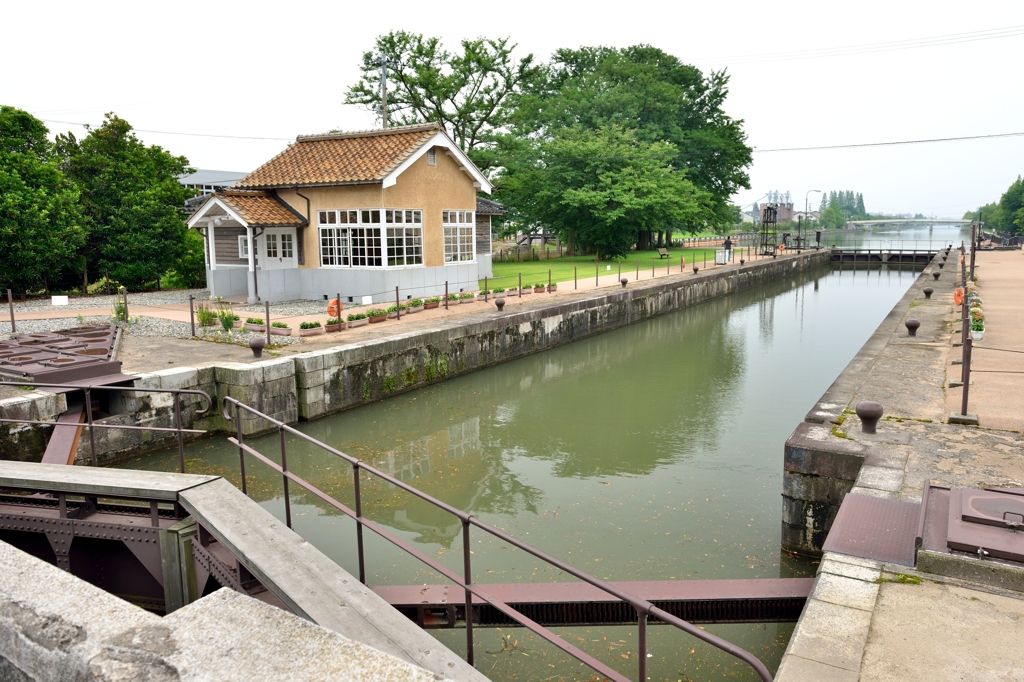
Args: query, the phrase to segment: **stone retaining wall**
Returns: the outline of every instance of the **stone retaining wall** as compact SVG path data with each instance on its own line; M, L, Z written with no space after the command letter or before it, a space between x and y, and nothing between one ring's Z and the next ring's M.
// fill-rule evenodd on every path
M205 391L218 402L206 415L197 415L198 397L185 397L182 401L185 427L232 432L236 427L222 418L220 399L229 396L287 423L314 419L480 369L647 319L828 264L831 252L823 250L758 261L739 268L722 268L694 274L684 274L607 290L536 309L504 313L488 310L436 327L284 358L252 363L230 363L197 369L182 367L140 375L136 387L185 388ZM111 411L121 413L105 422L170 427L175 423L171 396L139 392L126 395ZM134 455L158 445L173 444L174 434L96 429L97 451L103 461L111 461L129 452ZM8 446L0 438L0 454L6 459L35 459L43 452L45 438L41 427ZM55 419L60 407L38 392L28 401L33 407L0 401L0 410L36 411ZM247 435L267 430L264 422L246 418L242 431ZM77 457L84 463L91 458L88 437L82 436ZM15 435L5 432L8 442Z

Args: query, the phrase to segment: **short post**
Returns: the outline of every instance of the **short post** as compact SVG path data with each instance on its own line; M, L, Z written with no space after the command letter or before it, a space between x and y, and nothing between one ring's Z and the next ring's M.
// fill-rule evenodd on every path
M970 370L973 339L968 335L963 347L963 366L962 370L963 382L962 402L960 414L965 417L968 415L969 385L970 385Z
M271 345L271 335L270 306L269 301L265 301L265 313L266 335L266 342L268 346Z
M703 259L704 261L703 266L705 270L706 268L706 261L707 253L705 249L703 252Z
M445 282L445 293L444 297L445 309L448 310L449 306L448 300L449 290L449 285L447 279Z
M486 303L489 299L489 295L488 278L489 277L485 276L485 285L484 289L485 295L485 301Z
M618 278L621 279L621 260L619 260L618 263Z
M635 281L638 281L639 277L639 260L637 260L636 265L636 270Z
M278 427L279 435L281 465L286 526L290 529L292 528L291 508L290 503L289 484L286 451L285 432L283 426Z
M521 300L522 294L522 275L521 271L518 275L518 296Z
M548 289L550 293L550 289L552 282L552 280L551 269L549 269L548 274Z
M125 321L127 322L130 318L128 306L127 296L127 292L126 288L122 287L123 301L124 305Z
M595 264L595 287L599 286L599 264Z
M656 277L655 276L655 261L652 257L652 278Z
M399 287L397 286L395 287L396 301L396 319L400 320L401 317Z
M340 291L336 295L336 299L338 303L338 314L337 316L340 324L342 317L342 305Z
M475 668L473 642L472 594L468 587L472 581L471 561L470 538L470 528L468 519L462 518L463 533L464 577L466 588L464 592L465 602L465 622L467 642L467 662Z
M93 467L97 467L98 463L95 445L93 422L92 403L90 390L87 386L84 390L86 414L90 437L90 445L92 464Z
M578 288L577 279L577 268L578 267L574 266L574 290Z
M7 291L7 296L9 305L11 325L11 333L13 334L16 332L15 319L13 304L12 290L9 288Z
M194 307L194 296L190 294L189 297L190 321L191 325L191 336L194 337L196 336L195 326Z

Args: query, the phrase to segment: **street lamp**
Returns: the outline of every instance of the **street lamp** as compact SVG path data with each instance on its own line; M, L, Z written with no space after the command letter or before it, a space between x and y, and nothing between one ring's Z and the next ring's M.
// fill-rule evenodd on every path
M812 192L816 192L821 193L821 190L813 190L808 190L805 194L805 204L804 223L806 224L809 219L809 194Z

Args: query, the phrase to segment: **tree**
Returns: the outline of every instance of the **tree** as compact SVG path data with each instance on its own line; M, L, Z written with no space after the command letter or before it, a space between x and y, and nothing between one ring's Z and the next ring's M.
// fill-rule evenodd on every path
M828 205L828 195L827 191L822 193L820 208L819 209L819 213L823 213L827 209Z
M535 161L506 168L497 180L511 200L506 206L522 226L544 225L570 245L594 252L595 259L622 256L637 242L639 233L660 230L697 231L706 225L712 197L689 181L684 173L670 166L678 151L668 142L641 142L633 131L614 125L594 130L579 125L557 131L550 139L536 141L532 147Z
M670 142L676 150L669 163L673 168L685 171L688 181L711 196L709 224L725 226L731 223L728 199L741 188L749 188L748 166L752 163L752 150L747 144L742 120L731 119L722 108L728 92L729 76L723 71L704 73L659 49L648 45L638 45L624 48L590 47L557 50L541 77L530 81L518 99L511 130L515 139L553 136L558 130L578 125L591 130L614 126L635 130L638 143Z
M158 146L146 146L135 136L129 123L109 112L102 125L92 130L79 142L72 134L58 136L57 144L63 159L64 170L79 188L87 233L86 243L80 252L82 256L81 271L83 290L87 288L90 274L109 273L111 278L125 285L137 287L154 283L175 264L183 251L186 231L182 206L193 191L178 183L178 176L192 171L184 157L174 156Z
M511 57L516 45L509 45L509 38L462 40L460 53L451 53L443 48L439 39L401 31L394 31L377 39L374 49L363 54L362 78L347 90L345 103L362 105L380 112L380 59L388 59L388 119L403 125L428 122L440 122L466 153L480 152L506 124L509 116L508 98L539 72L531 54L519 59ZM481 154L471 154L476 161Z
M826 210L822 212L821 220L821 224L824 229L839 229L844 227L846 223L846 219L837 202L829 206Z
M863 196L861 193L857 193L856 206L855 212L858 218L866 218L867 214L864 202Z
M3 284L17 291L48 289L49 274L74 263L77 249L83 241L80 213L77 206L78 194L61 172L44 124L26 112L9 106L0 106L0 278Z
M169 274L169 285L173 288L199 288L205 286L206 281L205 274L205 257L203 236L197 230L187 230L184 236L184 243L181 255L173 265L173 269Z
M1024 217L1024 179L1020 175L1002 195L999 202L1000 211L997 225L991 226L1000 231L1010 233L1019 232L1024 232L1024 221L1020 220Z

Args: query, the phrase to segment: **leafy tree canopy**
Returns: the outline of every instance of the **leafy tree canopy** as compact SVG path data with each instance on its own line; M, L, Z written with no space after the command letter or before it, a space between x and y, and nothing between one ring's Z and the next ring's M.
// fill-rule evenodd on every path
M46 289L48 275L73 263L76 257L76 250L84 240L80 213L77 205L78 193L68 182L58 167L53 147L47 137L48 131L43 123L25 111L9 106L0 106L0 278L3 284L17 291Z
M539 78L529 80L518 98L512 129L517 140L527 136L549 137L564 127L579 126L593 130L612 125L634 130L638 143L669 142L675 149L669 163L673 168L686 171L686 177L695 186L711 195L712 224L729 225L732 219L727 200L740 188L750 188L746 167L752 163L752 149L747 146L741 120L732 119L722 110L730 78L722 71L707 74L648 44L624 48L594 47L558 50Z
M478 160L480 152L506 124L510 115L509 97L540 72L531 55L516 59L512 55L515 45L509 45L509 38L462 40L460 52L449 52L443 48L440 40L402 31L394 31L378 38L373 50L363 55L361 79L346 92L346 103L362 105L380 112L380 63L382 57L388 60L388 120L401 125L429 122L440 122L462 149Z
M522 151L529 150L535 161L518 165L503 178L509 210L521 225L544 225L568 243L594 252L597 258L622 256L636 243L639 232L672 229L694 232L704 228L713 199L709 193L694 186L683 172L670 165L679 152L671 143L664 141L640 141L635 132L617 125L608 125L596 129L575 125L555 130L550 137L531 141Z
M127 121L109 112L101 126L91 130L80 142L70 133L58 136L57 145L67 174L79 188L88 238L81 252L84 257L83 284L87 284L88 273L108 272L111 278L125 285L140 286L157 281L162 274L172 268L184 249L185 224L181 206L193 192L179 183L178 176L192 171L184 157L175 156L158 146L146 146L136 137Z
M846 222L846 218L843 213L838 204L832 204L821 214L821 224L824 229L839 229L845 226Z

